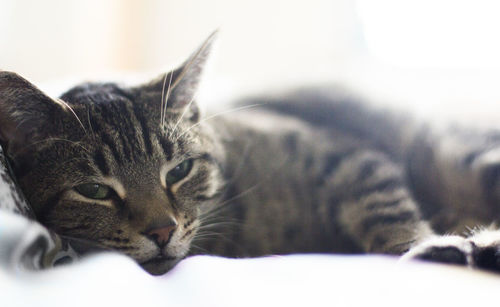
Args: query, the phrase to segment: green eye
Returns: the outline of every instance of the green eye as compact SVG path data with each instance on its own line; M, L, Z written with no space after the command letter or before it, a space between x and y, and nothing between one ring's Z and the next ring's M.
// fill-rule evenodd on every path
M171 185L179 181L188 175L191 170L193 165L193 161L192 159L188 159L179 164L174 168L167 173L166 177L166 181L167 185Z
M112 192L111 188L105 185L98 184L92 183L88 183L90 184L83 184L75 187L75 190L82 195L88 198L93 199L106 199L110 197Z

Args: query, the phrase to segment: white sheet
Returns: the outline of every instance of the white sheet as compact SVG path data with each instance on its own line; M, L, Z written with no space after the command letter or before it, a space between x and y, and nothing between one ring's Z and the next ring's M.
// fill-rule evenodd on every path
M498 302L499 276L461 268L419 263L399 263L395 258L375 256L292 255L239 260L205 256L197 256L186 259L164 276L154 277L147 274L131 260L123 256L111 254L90 257L80 263L36 273L0 271L1 306L163 306L289 306L423 306L476 306Z

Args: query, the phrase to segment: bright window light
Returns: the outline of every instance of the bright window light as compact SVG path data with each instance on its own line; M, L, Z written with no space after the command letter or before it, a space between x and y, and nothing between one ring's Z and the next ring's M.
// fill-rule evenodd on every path
M398 67L411 68L500 69L500 1L492 0L377 0L357 0L357 8L362 25L366 43L370 54L387 63Z

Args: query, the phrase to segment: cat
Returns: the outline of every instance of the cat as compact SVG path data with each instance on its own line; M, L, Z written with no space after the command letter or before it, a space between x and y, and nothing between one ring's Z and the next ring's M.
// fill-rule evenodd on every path
M204 254L240 257L295 253L377 253L401 255L407 259L417 258L499 271L499 232L492 228L474 227L494 222L498 216L500 200L500 133L453 129L439 132L414 123L410 118L369 108L351 94L330 86L298 90L287 95L250 98L238 104L233 110L203 118L195 100L196 91L215 35L211 35L180 67L145 84L130 87L112 83L83 83L54 100L16 73L0 71L0 141L18 182L40 222L67 240L82 254L98 250L113 250L130 256L152 275L164 274L187 255ZM439 234L463 231L467 226L473 229L465 236Z

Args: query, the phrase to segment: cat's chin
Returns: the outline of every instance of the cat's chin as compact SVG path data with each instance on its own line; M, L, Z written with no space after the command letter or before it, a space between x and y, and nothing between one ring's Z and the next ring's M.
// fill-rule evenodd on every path
M153 275L163 275L176 265L182 258L164 257L156 257L154 258L144 262L140 263L141 267L149 273Z

